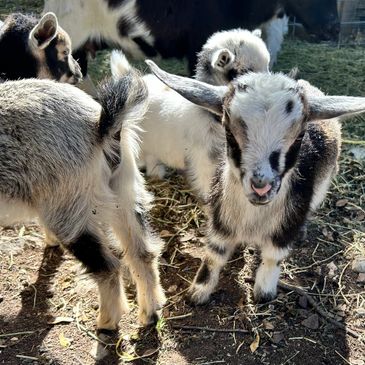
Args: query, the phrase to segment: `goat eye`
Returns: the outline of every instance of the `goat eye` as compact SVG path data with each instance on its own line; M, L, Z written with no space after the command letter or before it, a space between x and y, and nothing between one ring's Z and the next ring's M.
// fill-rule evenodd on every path
M70 52L69 50L64 50L63 53L64 56L68 56Z

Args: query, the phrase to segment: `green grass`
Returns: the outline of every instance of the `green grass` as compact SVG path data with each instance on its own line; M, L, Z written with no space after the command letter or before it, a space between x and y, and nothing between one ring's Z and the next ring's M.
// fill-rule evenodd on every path
M12 12L35 13L39 13L42 11L43 5L43 1L41 0L0 0L0 19L4 19L8 14Z

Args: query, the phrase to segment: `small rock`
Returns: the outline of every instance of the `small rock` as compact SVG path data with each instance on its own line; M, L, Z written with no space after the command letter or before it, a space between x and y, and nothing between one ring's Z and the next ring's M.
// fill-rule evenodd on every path
M109 351L100 343L95 343L89 353L95 360L101 360L106 357L109 353Z
M348 201L348 199L341 199L336 202L336 207L343 207L347 205Z
M335 277L336 273L336 272L338 268L332 260L330 263L326 265L329 271L328 272L328 277L331 278Z
M302 309L298 309L297 311L300 317L305 318L309 317L308 316L308 310Z
M274 325L270 322L267 320L263 320L263 327L267 330L272 330L274 329Z
M171 237L172 235L172 233L167 230L162 230L160 233L160 237L162 238Z
M177 285L171 285L167 290L167 291L169 294L174 293L175 293L177 289Z
M319 318L317 314L313 314L306 319L301 322L303 326L314 330L319 328Z
M323 227L322 233L326 239L330 241L334 241L334 239L333 232L328 230L326 227L324 229Z
M359 221L361 221L365 220L365 213L361 211L357 211L356 215L356 219Z
M303 296L299 297L298 303L301 308L306 309L308 306L308 301L306 296Z
M357 278L356 282L361 284L365 284L365 273L359 273L358 277ZM0 301L1 303L1 299L0 297Z
M359 257L355 259L354 260L352 264L352 270L359 273L365 273L365 257Z
M284 335L280 332L275 332L272 337L271 340L274 344L278 344L280 342L284 339Z

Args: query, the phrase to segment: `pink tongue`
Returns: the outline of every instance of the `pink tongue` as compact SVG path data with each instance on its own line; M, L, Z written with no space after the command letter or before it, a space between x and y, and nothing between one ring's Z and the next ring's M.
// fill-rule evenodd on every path
M262 196L266 194L267 192L271 190L272 186L269 184L268 183L265 187L261 188L257 188L252 185L252 189L260 196Z

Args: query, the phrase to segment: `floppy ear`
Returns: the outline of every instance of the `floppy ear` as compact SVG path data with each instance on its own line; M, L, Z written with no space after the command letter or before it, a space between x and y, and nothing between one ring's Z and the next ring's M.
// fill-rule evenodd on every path
M56 17L54 13L49 12L44 15L43 16L35 27L31 30L29 37L29 42L31 46L42 49L46 48L49 44L55 37L57 33L58 27L58 22Z
M233 53L229 50L225 48L224 49L220 49L213 53L212 58L211 64L213 68L222 71L230 65L234 61L235 57Z
M258 28L252 31L252 33L253 35L259 38L262 38L262 30Z
M146 62L155 76L172 89L191 102L216 114L221 116L223 113L223 99L228 90L228 86L214 86L192 79L167 73L159 68L155 63L150 60L146 60Z
M361 113L365 112L365 97L335 96L321 96L308 94L307 96L309 111L309 120L329 119L343 116L353 114Z

